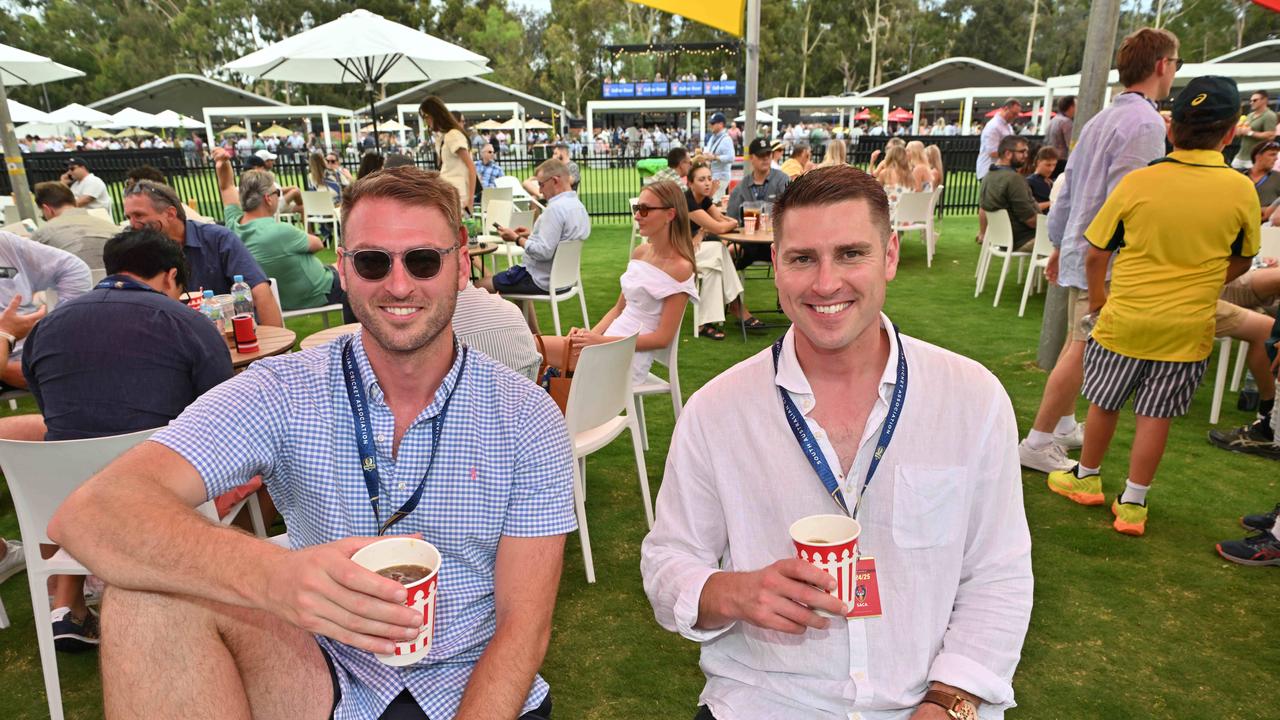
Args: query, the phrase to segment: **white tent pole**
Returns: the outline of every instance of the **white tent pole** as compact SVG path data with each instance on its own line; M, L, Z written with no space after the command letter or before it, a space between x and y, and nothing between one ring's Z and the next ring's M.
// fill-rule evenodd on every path
M333 152L330 126L327 112L322 112L321 117L325 148L327 153Z
M207 109L202 109L203 117L206 131L205 146L211 152L212 148L215 144L215 137L213 133L213 127L211 121L211 117Z
M586 117L586 128L588 136L588 142L594 147L595 136L593 120L594 112L593 104L589 101L587 106Z
M970 129L973 121L973 104L974 100L972 95L967 95L963 100L963 107L961 117L961 135L971 135Z
M756 117L759 81L760 27L761 0L747 0L746 43L745 106L744 142L748 143L756 137L757 131ZM704 121L701 132L705 132L706 126ZM705 106L702 114L705 116Z
M921 111L921 102L918 96L914 99L913 110L912 135L919 135Z
M251 145L254 138L252 129L251 124L247 118L243 119L244 126L246 129L246 136Z
M37 218L36 208L28 181L22 156L9 110L6 88L0 79L0 142L3 146L4 154L16 205L21 217L34 222Z
M407 146L406 130L403 122L404 118L403 110L397 106L397 121L401 127L399 131L400 144L402 149Z

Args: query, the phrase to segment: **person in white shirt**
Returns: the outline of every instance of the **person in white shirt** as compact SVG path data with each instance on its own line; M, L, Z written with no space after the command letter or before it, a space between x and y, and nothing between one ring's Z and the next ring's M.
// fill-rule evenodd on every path
M76 207L112 209L112 202L105 183L101 179L89 172L84 161L76 156L67 160L67 170L62 177L63 184L68 185L76 197Z
M38 312L56 302L70 301L88 292L92 287L91 270L85 262L69 252L0 230L0 307L6 307L15 296L23 298L17 311L25 315ZM10 353L8 362L0 367L0 389L27 388L21 368L22 341L18 341L9 345ZM55 297L46 296L44 305L35 297L37 293L56 293Z
M1019 100L1012 98L1006 100L983 129L980 138L980 147L977 160L976 171L976 177L980 181L984 178L994 161L998 159L997 149L1001 138L1014 133L1011 123L1021 114L1021 105Z
M702 645L700 666L708 679L699 699L699 719L924 720L963 718L999 719L1014 704L1013 679L1033 606L1030 540L1023 507L1014 410L998 380L978 363L902 334L882 312L887 282L895 277L900 243L890 230L887 196L874 178L851 166L831 166L803 175L775 202L773 262L780 305L794 325L777 343L702 386L686 404L673 436L652 530L643 542L641 567L645 589L660 625ZM860 522L859 552L876 560L882 617L846 619L843 603L825 592L836 586L832 576L797 558L788 527L805 516L845 512Z

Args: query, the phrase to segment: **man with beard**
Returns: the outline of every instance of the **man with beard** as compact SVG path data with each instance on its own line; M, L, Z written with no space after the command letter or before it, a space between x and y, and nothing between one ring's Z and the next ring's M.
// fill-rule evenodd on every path
M455 342L451 321L458 291L468 283L469 265L455 191L434 174L402 166L363 177L347 191L338 266L345 291L363 328L360 333L309 351L260 361L204 396L166 428L113 463L69 498L51 524L50 535L109 584L102 615L105 710L108 716L171 717L185 715L287 718L548 718L549 686L536 674L548 644L565 534L575 529L570 446L563 419L547 393L500 364ZM431 655L408 668L395 668L374 658L418 634L422 613L404 606L405 587L353 563L350 556L383 532L420 535L439 549L443 557ZM291 551L201 519L193 507L259 472L288 524Z

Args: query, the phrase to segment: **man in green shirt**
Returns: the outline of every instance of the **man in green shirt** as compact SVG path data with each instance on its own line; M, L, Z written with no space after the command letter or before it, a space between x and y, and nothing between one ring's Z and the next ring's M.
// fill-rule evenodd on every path
M1273 140L1277 133L1277 114L1269 108L1269 94L1264 90L1257 90L1250 97L1250 112L1241 122L1237 133L1241 139L1239 150L1232 162L1232 167L1241 170L1248 170L1252 165L1253 151L1259 143Z
M266 274L276 280L282 310L293 310L342 303L345 322L354 322L335 268L322 263L314 254L324 248L323 240L290 224L275 219L282 192L271 172L264 170L251 170L242 174L239 187L235 187L229 155L221 149L215 149L214 156L220 191L224 205L225 223L242 241Z
M1008 135L1000 140L997 150L998 158L984 177L980 186L980 208L988 213L998 210L1007 210L1012 228L1015 250L1029 250L1035 238L1035 229L1038 216L1038 207L1025 179L1016 169L1025 163L1028 151L1027 140L1016 135Z

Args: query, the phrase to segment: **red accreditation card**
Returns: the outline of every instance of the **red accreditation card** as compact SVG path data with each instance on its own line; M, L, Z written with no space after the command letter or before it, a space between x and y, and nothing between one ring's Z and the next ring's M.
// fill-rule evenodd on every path
M855 584L852 608L847 617L853 619L880 617L882 613L875 560L872 556L862 556L857 558L855 574Z

